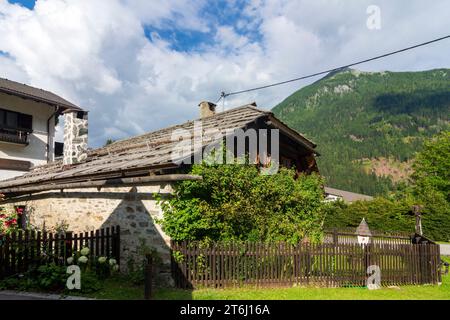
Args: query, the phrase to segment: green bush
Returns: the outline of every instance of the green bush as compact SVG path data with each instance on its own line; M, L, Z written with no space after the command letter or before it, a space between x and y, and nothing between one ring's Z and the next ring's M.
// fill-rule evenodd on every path
M400 231L412 233L414 232L415 221L414 217L408 214L412 205L407 200L399 201L380 197L370 201L358 201L351 204L346 204L342 202L330 203L328 207L325 223L325 228L344 227L357 227L363 218L365 218L370 228L374 230L385 231Z
M324 215L323 192L322 188L323 182L320 176L314 174L309 176L301 175L297 178L295 170L282 168L275 175L261 175L256 166L231 164L223 165L212 165L202 164L193 166L191 173L202 176L204 180L196 181L183 181L175 186L175 196L168 199L160 199L163 211L163 219L157 222L162 224L163 229L173 240L226 240L275 241L284 241L297 242L306 237L317 241L321 236L321 227Z
M7 278L0 281L0 289L29 290L34 290L48 292L64 292L68 293L69 291L66 287L67 280L70 275L67 272L67 266L63 266L52 263L45 263L41 260L36 260L24 274L15 275ZM118 268L115 260L104 257L88 257L89 253L89 248L84 248L66 260L69 265L75 263L80 267L81 275L81 290L74 290L83 293L91 293L100 290L102 287L101 282L116 272Z

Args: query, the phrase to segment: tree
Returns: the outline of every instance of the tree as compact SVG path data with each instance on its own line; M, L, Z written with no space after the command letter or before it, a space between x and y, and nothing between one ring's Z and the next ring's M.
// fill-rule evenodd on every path
M108 138L105 143L104 146L105 147L115 142L116 141L110 138Z
M449 196L450 188L450 131L443 132L426 142L422 150L416 154L414 162L414 173L412 177L412 185L403 187L389 197L380 197L370 201L356 202L348 205L340 203L330 205L325 223L326 227L339 227L350 226L355 227L364 216L372 228L384 231L399 231L414 232L414 217L407 215L412 206L420 203L423 207L423 222L424 234L431 239L438 241L450 241L450 200Z
M318 175L307 176L303 175L296 179L294 170L284 169L273 175L260 175L257 166L231 164L223 165L212 165L202 164L193 166L191 173L204 177L199 181L185 181L175 185L175 196L168 199L160 199L163 211L163 219L159 222L166 233L174 240L216 240L285 241L295 243L307 237L313 241L321 238L321 228L324 218L322 180Z
M413 179L416 187L416 191L420 194L426 194L424 191L434 190L441 193L450 201L450 131L444 131L425 143L422 151L417 154L415 159Z

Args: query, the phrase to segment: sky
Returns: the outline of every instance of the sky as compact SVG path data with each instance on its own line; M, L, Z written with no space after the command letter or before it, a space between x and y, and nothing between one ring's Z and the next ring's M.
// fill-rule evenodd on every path
M259 0L239 1L169 0L165 1L139 0L0 0L0 76L54 92L89 111L89 143L91 147L102 146L108 138L121 139L198 118L198 104L205 100L215 102L222 91L229 92L280 81L331 68L450 34L450 0L423 1L359 0ZM362 71L413 71L450 67L450 39L385 59L359 66ZM261 109L270 109L292 93L318 78L269 89L230 97L218 105L219 111L255 101ZM62 130L58 128L57 139L61 140Z

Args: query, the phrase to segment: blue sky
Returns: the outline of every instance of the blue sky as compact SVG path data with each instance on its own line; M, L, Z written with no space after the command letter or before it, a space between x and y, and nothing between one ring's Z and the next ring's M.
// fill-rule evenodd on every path
M119 139L197 118L199 101L216 101L222 91L230 92L288 79L349 63L445 35L450 29L450 2L446 0L425 1L419 0L409 1L407 6L401 1L377 0L381 22L380 29L367 28L368 7L373 4L372 0L345 1L309 0L241 0L219 1L195 0L36 0L0 0L0 77L8 78L52 91L90 111L90 146L101 146L108 138ZM358 67L367 71L390 71L421 70L450 67L450 40ZM262 109L270 109L293 92L317 79L311 79L261 91L230 97L219 107L227 109L255 101Z
M162 21L162 26L144 25L145 34L149 40L152 40L152 33L156 33L161 38L171 43L171 48L178 51L201 51L206 46L212 45L214 42L213 34L215 33L215 26L235 26L239 22L243 27L236 28L236 32L247 37L253 41L261 41L261 35L256 28L247 29L245 26L250 22L248 17L243 14L242 10L245 5L245 1L241 0L233 1L219 0L221 1L212 1L202 9L200 13L204 19L208 21L210 29L207 31L189 30L173 24L171 20ZM35 5L36 0L8 0L9 3L21 5L29 9L33 9ZM178 19L175 15L174 19Z
M8 0L9 2L14 4L15 3L19 4L30 9L33 9L35 4L35 0Z

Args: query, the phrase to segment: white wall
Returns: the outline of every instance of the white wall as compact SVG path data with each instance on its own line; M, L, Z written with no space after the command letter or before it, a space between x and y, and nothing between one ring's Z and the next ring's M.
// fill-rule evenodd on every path
M47 120L54 113L55 109L49 105L32 101L33 100L24 99L11 95L0 93L0 108L32 115L33 119L33 132L29 137L29 145L25 146L6 143L0 141L0 158L26 161L30 161L34 165L41 165L47 163ZM2 180L23 174L25 172L15 171L0 170L0 180ZM53 158L54 150L54 118L50 123L50 153Z

